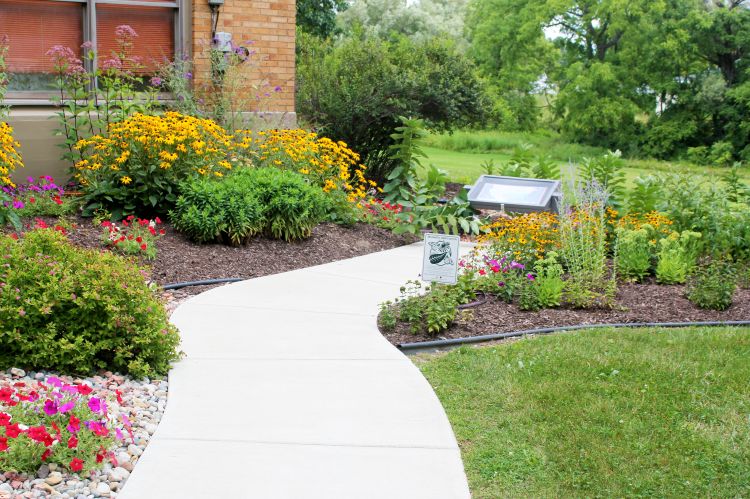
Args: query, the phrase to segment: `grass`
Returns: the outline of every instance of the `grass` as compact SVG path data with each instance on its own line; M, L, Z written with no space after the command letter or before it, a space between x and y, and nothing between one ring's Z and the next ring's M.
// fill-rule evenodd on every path
M473 498L532 497L747 497L750 493L750 361L750 329L685 329L591 330L532 338L492 347L459 349L450 353L417 361L444 405L460 445Z
M606 149L570 143L558 135L551 132L537 133L525 133L490 131L459 131L452 134L430 135L425 141L424 150L428 157L426 164L432 163L448 172L453 181L471 184L484 172L481 167L482 162L492 159L497 164L505 163L511 158L514 149L524 144L532 145L531 153L535 158L540 155L548 156L561 165L580 162L584 157L592 157L607 153ZM715 177L724 173L728 169L706 167L684 162L673 162L638 159L625 159L625 171L629 186L638 175L644 176L658 172L678 172ZM745 168L741 174L745 181L750 183L750 168Z

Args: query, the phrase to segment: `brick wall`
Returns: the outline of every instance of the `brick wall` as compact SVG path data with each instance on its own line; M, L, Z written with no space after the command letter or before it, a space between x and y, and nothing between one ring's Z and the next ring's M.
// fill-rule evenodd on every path
M244 44L252 40L250 47L256 52L249 61L242 65L243 76L247 84L247 92L254 93L253 87L262 88L260 106L253 103L254 99L243 99L244 107L251 107L246 111L265 111L287 113L294 113L295 57L295 0L264 1L258 0L227 0L221 9L217 30L231 33L234 44ZM193 0L193 52L196 63L195 72L197 81L206 81L209 74L209 65L208 56L211 38L211 15L207 0ZM280 91L273 91L280 86ZM271 94L267 99L265 93ZM250 94L242 92L246 97Z

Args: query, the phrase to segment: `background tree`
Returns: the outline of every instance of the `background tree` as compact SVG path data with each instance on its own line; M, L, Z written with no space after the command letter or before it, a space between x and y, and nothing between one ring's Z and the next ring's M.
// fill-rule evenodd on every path
M334 33L336 26L336 19L337 13L346 10L349 4L346 0L296 0L296 20L297 28L302 31L325 39Z

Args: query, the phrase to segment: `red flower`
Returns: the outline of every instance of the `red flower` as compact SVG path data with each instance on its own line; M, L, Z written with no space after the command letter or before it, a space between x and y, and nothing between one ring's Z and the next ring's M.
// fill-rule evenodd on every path
M134 236L132 235L130 235L128 236L127 237L128 240L133 240L134 238Z
M67 428L71 433L75 433L79 431L80 427L80 419L71 414Z
M12 233L10 236L12 239L17 240L19 239L17 234L16 233Z
M30 197L29 200L30 203L33 204L37 201L36 200L34 197Z
M14 405L12 400L11 398L14 393L14 390L10 388L6 387L2 388L0 388L0 402L11 405Z
M153 227L149 226L148 229L152 236L156 236L156 231Z
M51 449L47 448L42 455L41 458L42 461L46 461L49 457L51 455L52 451Z
M116 398L118 403L121 404L123 403L122 394L120 390L115 390Z
M163 229L162 228L159 232L160 235L163 235L167 232Z
M11 420L11 416L9 414L0 412L0 426L5 426L9 424Z
M74 449L77 448L78 444L78 440L75 436L71 436L68 441L67 443L67 447L70 449Z
M130 221L134 219L135 217L134 215L130 215L125 219L128 221Z
M481 275L486 275L486 271L484 269L480 269L478 273Z
M16 423L17 424L13 424L6 426L6 430L5 432L7 437L10 438L14 439L18 437L23 432L20 428L18 424Z
M139 235L136 239L137 244L138 243L142 243L143 241L142 237L140 236Z
M85 384L81 384L76 386L78 393L84 396L88 396L93 390L91 387Z
M27 431L27 435L33 440L39 443L43 444L47 447L52 446L53 440L51 436L48 432L45 426L39 426L37 427L32 427Z
M145 244L143 244L140 246L141 250L145 251L147 249L147 245Z
M77 458L73 458L70 462L69 466L70 470L77 473L78 472L82 471L83 467L83 462L81 459Z
M60 197L59 196L55 196L53 199L54 202L59 205L62 205L63 203Z
M5 451L9 448L8 444L7 443L7 438L3 437L0 437L0 452Z
M104 227L111 227L112 225L113 224L109 221L104 221L100 224Z
M155 221L156 224L161 224L162 222L160 218L158 217L156 217L154 221Z

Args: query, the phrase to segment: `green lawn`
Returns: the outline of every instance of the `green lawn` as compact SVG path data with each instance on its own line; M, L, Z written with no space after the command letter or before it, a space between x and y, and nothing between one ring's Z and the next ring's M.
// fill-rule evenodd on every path
M424 150L428 157L426 164L432 163L448 172L453 181L471 184L483 173L481 163L491 159L497 164L501 164L509 160L515 148L523 144L529 144L533 146L531 151L534 157L546 154L562 166L571 163L578 163L585 157L597 156L606 153L605 149L568 143L557 135L483 131L460 131L450 135L431 135L426 140ZM626 175L629 185L637 176L652 174L656 172L678 172L715 177L724 173L727 169L705 167L683 162L671 162L652 160L625 159ZM750 168L745 168L741 173L746 182L750 183Z
M416 360L436 391L445 408L459 442L474 498L527 497L750 497L750 329L690 329L590 330L537 337L491 347L459 349L445 355Z

